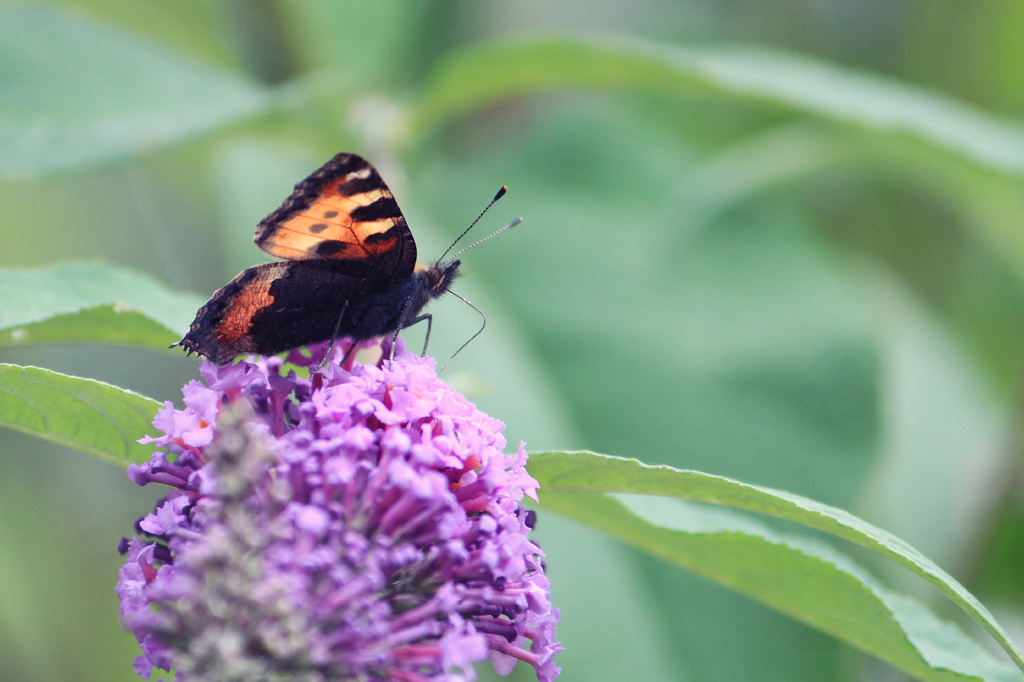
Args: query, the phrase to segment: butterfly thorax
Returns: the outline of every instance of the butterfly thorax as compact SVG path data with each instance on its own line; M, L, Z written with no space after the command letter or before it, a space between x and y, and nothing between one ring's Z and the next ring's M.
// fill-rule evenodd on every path
M456 261L445 265L436 264L424 270L412 274L409 278L375 290L367 290L363 296L349 301L339 329L339 336L348 336L358 339L370 338L395 333L415 322L428 302L445 294L457 276L460 262Z

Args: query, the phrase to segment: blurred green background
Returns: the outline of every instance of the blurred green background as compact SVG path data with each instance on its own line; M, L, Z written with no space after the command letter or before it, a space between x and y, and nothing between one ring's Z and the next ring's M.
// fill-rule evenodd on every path
M477 229L481 236L521 215L523 225L465 256L457 291L488 313L488 328L448 369L445 377L533 449L580 448L706 471L795 492L849 509L911 542L974 590L1018 640L1024 640L1020 421L1024 399L1024 5L1014 0L772 0L572 0L551 2L71 0L0 5L0 267L23 267L94 258L143 271L201 301L242 268L266 260L251 241L255 225L304 177L338 151L359 152L377 165L404 209L425 260L438 256L504 183L511 189ZM542 512L538 530L562 614L563 680L888 680L899 674L753 602ZM139 489L111 465L5 430L0 485L0 680L131 680L136 642L117 625L117 544L160 491ZM180 400L180 386L198 374L184 354L113 346L0 348L0 359L109 381L162 400ZM431 353L444 361L480 324L474 312L451 297L436 303ZM932 591L879 564L886 581L945 608ZM405 334L415 348L423 331Z

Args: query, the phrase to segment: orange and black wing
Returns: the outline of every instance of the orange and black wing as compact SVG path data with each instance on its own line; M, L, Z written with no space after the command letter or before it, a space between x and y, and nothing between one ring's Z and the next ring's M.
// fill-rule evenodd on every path
M320 259L294 262L274 262L255 266L244 271L215 293L198 312L187 334L178 344L219 364L227 362L239 354L252 353L271 355L338 336L348 336L359 340L389 333L399 326L407 294L386 274L371 265L358 262L347 263Z
M295 261L318 259L358 261L375 266L399 280L412 275L416 259L416 246L406 221L393 195L375 168L363 158L352 154L340 153L298 185L283 205L258 224L255 240L260 248L274 256Z

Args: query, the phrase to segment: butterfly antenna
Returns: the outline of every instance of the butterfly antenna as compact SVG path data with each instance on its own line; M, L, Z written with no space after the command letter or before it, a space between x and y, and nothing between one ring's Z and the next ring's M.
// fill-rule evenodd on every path
M477 241L462 249L447 259L444 264L455 260L458 256L472 248L490 239L507 230L516 226L522 222L522 217L513 220L512 222L488 236Z
M479 330L458 348L441 367L438 371L438 374L444 370L458 354L474 340L478 336L482 333L486 325L487 318L483 312L463 297L454 292L449 291L448 293L461 300L478 313L482 317L483 322Z
M447 249L437 261L440 262L444 260L446 256L454 247L479 221L483 216L498 200L502 198L507 191L507 186L502 186L502 188L498 191L494 197L471 224L459 236Z

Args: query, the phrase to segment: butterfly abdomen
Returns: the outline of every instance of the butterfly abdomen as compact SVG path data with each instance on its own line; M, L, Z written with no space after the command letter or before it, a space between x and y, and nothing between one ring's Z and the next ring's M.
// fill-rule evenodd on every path
M260 310L273 301L269 291L274 281L281 276L286 267L287 263L270 263L245 270L216 292L206 304L197 311L196 316L184 338L176 344L220 364L228 361L238 354L249 352L259 352L255 347L257 340L250 333L253 317Z

